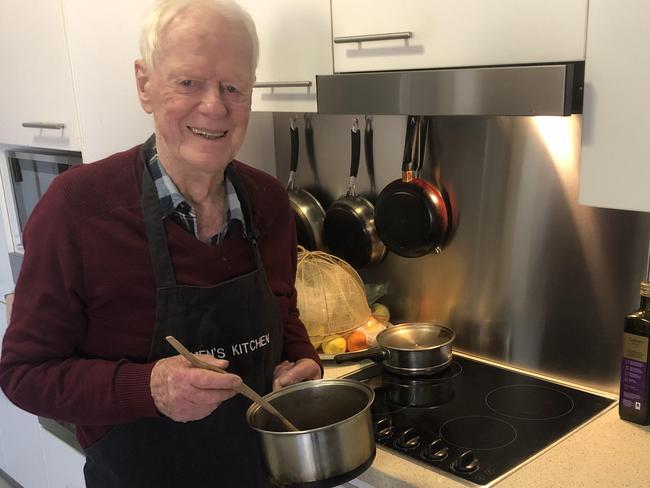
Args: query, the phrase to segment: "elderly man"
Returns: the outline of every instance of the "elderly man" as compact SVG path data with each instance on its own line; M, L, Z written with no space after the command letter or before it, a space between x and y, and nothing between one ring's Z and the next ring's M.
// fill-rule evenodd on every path
M296 261L295 231L287 196L277 180L233 159L244 138L248 121L257 55L257 39L252 19L236 5L226 0L163 0L156 4L145 23L141 43L142 58L134 64L141 107L154 117L155 133L146 143L98 162L73 169L57 177L34 211L24 234L25 258L17 285L12 318L4 339L0 371L0 383L8 398L27 411L77 424L77 436L87 455L85 474L88 487L194 486L253 487L266 485L253 433L243 415L250 402L232 390L244 381L261 394L301 380L321 378L320 363L297 314L294 281ZM192 367L166 343L167 335L173 335L194 352L231 373L222 375Z

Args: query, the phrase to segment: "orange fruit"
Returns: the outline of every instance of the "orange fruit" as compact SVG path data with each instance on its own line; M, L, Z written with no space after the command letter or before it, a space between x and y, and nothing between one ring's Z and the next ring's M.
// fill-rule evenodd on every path
M348 336L347 341L347 350L351 352L369 348L369 343L367 337L363 332L359 331L354 331Z

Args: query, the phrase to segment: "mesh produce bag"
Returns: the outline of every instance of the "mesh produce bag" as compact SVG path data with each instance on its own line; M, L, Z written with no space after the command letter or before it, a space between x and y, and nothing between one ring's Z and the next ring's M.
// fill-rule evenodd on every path
M301 319L305 326L313 343L317 343L332 335L345 335L366 323L371 314L367 301L362 280L354 269L343 260L335 256L319 251L308 251L299 247L296 281L297 303Z

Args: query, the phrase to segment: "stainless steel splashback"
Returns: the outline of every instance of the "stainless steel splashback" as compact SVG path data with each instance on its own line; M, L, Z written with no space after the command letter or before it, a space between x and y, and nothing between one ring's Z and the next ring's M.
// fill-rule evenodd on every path
M442 253L409 260L390 253L382 263L360 272L367 282L388 282L389 292L382 300L392 309L392 322L429 320L448 325L457 332L457 349L531 370L552 375L615 393L618 388L623 316L638 305L638 282L645 278L650 230L650 214L585 207L577 204L578 172L581 116L563 117L439 117L435 119L436 150L444 183L456 196L460 218L455 237ZM301 131L300 161L295 182L318 192L325 201L335 198L345 192L349 163L349 134L353 117L337 115L310 115L314 133L314 149L311 159L305 147L303 117L297 118ZM375 116L372 120L374 128L374 160L377 192L400 174L406 116ZM278 179L286 181L289 164L289 120L287 114L274 114L274 128ZM363 164L364 152L357 184L362 193L370 191L370 182Z

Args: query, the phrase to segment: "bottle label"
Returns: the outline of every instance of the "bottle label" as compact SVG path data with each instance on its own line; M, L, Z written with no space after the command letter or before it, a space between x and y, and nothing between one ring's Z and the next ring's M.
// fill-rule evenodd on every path
M620 401L622 406L639 411L645 411L646 407L644 403L646 383L649 338L629 333L624 333L623 348L623 357L621 375L621 384Z

